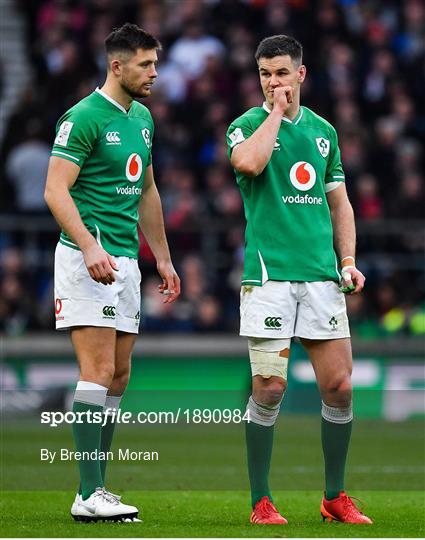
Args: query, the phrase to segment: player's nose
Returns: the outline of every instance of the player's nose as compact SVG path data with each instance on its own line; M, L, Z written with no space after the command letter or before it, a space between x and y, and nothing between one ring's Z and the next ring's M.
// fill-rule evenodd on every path
M280 83L279 82L278 78L276 76L272 75L270 81L270 86L274 87L272 88L279 86Z

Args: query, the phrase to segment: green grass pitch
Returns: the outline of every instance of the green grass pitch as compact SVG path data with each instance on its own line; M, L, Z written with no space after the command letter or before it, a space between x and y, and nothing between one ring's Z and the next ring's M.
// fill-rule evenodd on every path
M362 492L361 496L368 501L367 511L375 520L375 525L350 525L323 522L319 513L320 492L279 491L275 493L276 502L290 523L284 526L270 526L252 525L248 523L249 513L247 492L230 492L156 491L147 493L132 491L123 493L126 500L141 507L143 523L76 523L70 518L69 510L72 493L56 492L3 492L2 513L2 536L7 537L337 537L423 537L423 509L419 508L424 496L419 492L390 492L374 491Z
M243 426L118 426L113 448L157 450L160 456L158 463L115 462L108 465L107 488L123 495L124 501L139 506L143 523L96 523L86 524L74 522L69 513L78 480L76 464L71 462L49 464L40 462L40 448L58 449L62 447L72 448L70 427L51 428L40 426L39 419L19 419L3 422L1 444L1 536L6 537L319 537L424 537L424 432L422 419L399 423L370 420L357 420L354 427L347 472L347 492L366 501L365 511L376 523L371 526L349 526L337 523L323 523L319 512L323 477L320 437L320 417L300 417L281 415L277 426L271 476L271 484L277 506L290 522L288 526L253 526L248 523L250 511Z

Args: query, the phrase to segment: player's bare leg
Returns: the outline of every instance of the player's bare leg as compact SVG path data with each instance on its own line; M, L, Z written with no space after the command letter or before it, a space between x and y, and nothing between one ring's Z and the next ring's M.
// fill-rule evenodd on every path
M111 384L114 374L116 332L114 328L85 327L76 327L71 330L71 338L77 357L80 369L80 380L78 384L74 401L74 408L93 409L102 413L108 389ZM100 461L80 462L80 475L81 479L79 492L85 499L98 488L104 486L100 465ZM95 449L100 449L101 424L91 424L83 425L74 424L74 436L77 449L80 441L82 445L89 442ZM87 389L87 395L81 395L78 388ZM91 480L88 487L85 483L88 476Z
M127 386L129 380L131 367L131 357L135 342L136 342L137 335L124 332L117 331L116 334L115 361L115 369L113 378L110 386L109 387L108 395L117 396L121 396L124 392Z
M105 328L87 326L83 327L74 327L71 331L71 338L77 357L80 368L80 380L95 383L109 389L114 377L115 365L116 330L113 328Z
M105 425L102 426L101 435L101 452L108 452L111 446L115 427L115 416L112 412L119 409L121 399L129 381L131 365L131 356L137 335L118 331L117 330L115 343L114 372L112 380L109 387L105 402L104 409L107 416ZM105 473L107 464L107 460L101 460L101 471L103 482L105 486Z
M80 413L82 422L73 423L73 431L76 449L80 452L99 453L101 449L101 435L103 419L103 411L108 390L114 378L115 368L116 331L112 328L88 327L74 327L71 332L71 337L77 356L80 368L80 380L77 385L74 399L73 410L76 414ZM137 518L138 508L123 504L104 490L100 459L96 458L88 460L79 460L81 493L77 495L71 510L74 519L82 521L113 520L130 520ZM96 422L88 417L94 413L98 414L101 422Z
M345 466L351 434L352 422L352 386L351 382L352 362L351 342L349 338L329 340L313 340L301 339L302 343L308 353L316 375L317 382L322 399L322 442L325 464L325 473L326 489L321 508L322 516L330 521L335 520L352 523L372 523L372 521L361 513L344 491L344 480Z
M131 356L137 335L124 332L117 331L115 345L115 368L113 378L108 390L104 407L105 416L101 431L101 435L100 450L105 454L110 451L116 423L116 412L120 406L121 399L126 389L129 380L131 367ZM104 487L106 483L106 472L107 460L100 459L100 465ZM120 503L121 497L105 489L106 494L114 498ZM127 519L125 521L140 522L137 515Z

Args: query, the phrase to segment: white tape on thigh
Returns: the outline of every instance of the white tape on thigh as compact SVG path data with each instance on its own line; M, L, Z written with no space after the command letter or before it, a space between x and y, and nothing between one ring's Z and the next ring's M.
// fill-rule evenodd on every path
M252 376L259 375L265 378L273 376L277 376L287 380L288 361L291 339L275 339L249 338L248 343L250 360L251 366ZM287 349L287 356L282 356L281 352Z
M275 423L279 413L280 407L280 403L273 408L265 407L256 403L251 395L247 405L247 410L249 413L249 421L260 425L267 426L273 426Z

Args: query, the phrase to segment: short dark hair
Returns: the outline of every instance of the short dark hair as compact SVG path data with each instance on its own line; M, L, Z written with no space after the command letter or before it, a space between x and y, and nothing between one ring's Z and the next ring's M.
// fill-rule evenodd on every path
M259 58L271 58L278 56L289 55L292 61L296 64L300 65L302 62L303 49L301 43L291 36L283 35L275 35L267 37L260 42L255 53L255 58L258 64Z
M126 23L119 28L115 28L105 39L105 48L108 55L112 53L123 52L131 52L135 53L139 48L146 50L156 49L161 50L161 43L154 37L135 24Z

